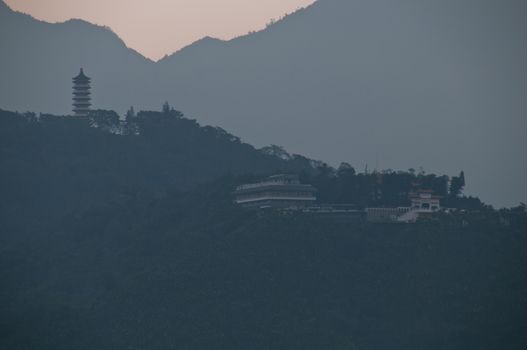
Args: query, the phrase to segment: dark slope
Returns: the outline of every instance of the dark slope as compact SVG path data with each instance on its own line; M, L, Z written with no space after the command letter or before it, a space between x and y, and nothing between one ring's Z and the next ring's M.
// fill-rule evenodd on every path
M224 181L194 193L141 202L136 200L96 208L82 216L71 217L53 230L25 239L13 236L1 246L0 269L2 302L0 306L0 347L12 349L169 349L439 349L502 349L521 350L527 346L525 315L527 308L525 296L527 265L526 217L506 227L500 224L496 212L464 216L469 225L462 227L460 218L408 226L373 226L358 224L338 224L309 217L283 217L246 213L232 206Z
M107 30L90 26L89 32L105 33L105 40L76 27L89 27L77 21L48 26L2 9L2 16L13 18L13 26L1 31L2 48L13 54L0 57L1 74L9 78L0 80L0 105L14 109L47 110L64 113L69 110L69 80L85 57L87 70L94 80L94 103L98 106L123 111L131 104L144 108L158 107L165 99L209 125L220 125L256 145L279 144L293 151L334 162L347 160L358 168L374 164L377 151L382 168L403 169L422 166L429 171L456 173L463 168L471 180L471 191L494 205L515 205L527 197L527 190L523 183L527 170L522 151L527 146L524 135L527 70L523 69L527 56L525 2L517 0L413 1L320 0L312 6L289 16L263 31L226 42L213 39L204 39L154 65L131 52ZM52 39L65 29L78 43ZM109 47L97 45L97 41L114 43ZM37 32L49 38L36 41ZM498 177L504 179L498 186L493 185ZM18 46L24 43L28 54Z
M217 177L244 174L257 174L261 176L275 172L293 172L310 171L310 160L299 156L290 160L284 160L275 156L264 154L221 129L210 127L202 127L193 120L182 118L178 112L140 112L134 120L134 124L141 135L116 135L99 128L90 127L90 121L81 118L44 116L38 121L13 113L0 110L0 190L2 197L0 204L0 220L4 235L19 235L25 232L32 234L46 228L51 224L70 214L79 214L93 207L109 203L121 203L132 198L144 198L161 197L172 191L188 191Z

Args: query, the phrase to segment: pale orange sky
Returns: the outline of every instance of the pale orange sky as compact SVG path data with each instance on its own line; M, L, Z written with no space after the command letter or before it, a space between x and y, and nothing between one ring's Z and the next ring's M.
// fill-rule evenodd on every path
M50 22L60 22L72 18L80 18L95 24L108 26L122 38L128 46L138 51L147 57L156 60L206 36L228 39L245 34L249 31L262 29L273 18L278 19L284 14L293 12L300 7L304 7L314 2L314 0L4 0L12 9L29 14L36 18Z

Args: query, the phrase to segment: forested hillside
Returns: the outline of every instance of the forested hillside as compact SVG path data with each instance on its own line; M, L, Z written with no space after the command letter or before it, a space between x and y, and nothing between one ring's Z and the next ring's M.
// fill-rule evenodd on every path
M448 176L409 171L358 172L346 162L336 169L274 146L258 150L222 129L202 126L165 104L162 111L129 112L123 122L115 112L95 110L86 118L0 112L0 349L220 349L362 349L383 348L470 349L524 349L527 345L525 314L527 310L527 216L524 206L498 211L462 194L465 175ZM464 209L413 225L374 225L363 221L338 222L312 214L247 211L233 204L231 193L235 186L278 172L298 173L303 182L316 185L321 203L348 203L357 207L406 205L409 191L428 188L443 197L443 205Z
M247 212L233 205L226 190L233 180L224 179L187 194L171 194L162 199L134 198L121 203L110 203L67 218L50 230L27 237L3 236L0 259L1 296L0 313L1 345L7 349L168 349L395 349L524 349L527 345L526 329L527 219L524 210L457 214L438 221L399 226L359 223L337 223L308 215L281 216L274 213Z
M284 173L299 174L303 182L313 184L318 190L319 202L327 204L351 204L358 208L392 206L407 206L409 193L420 189L433 190L436 195L443 196L443 206L470 209L479 209L485 207L478 199L462 197L465 177L428 174L411 169L407 171L358 172L349 164L343 163L336 169L320 161L314 161L300 155L292 155L278 146L270 146L258 150L220 128L200 125L195 121L184 117L182 113L165 104L162 111L129 111L124 121L113 111L96 110L91 112L89 118L66 117L31 113L22 114L0 110L0 188L3 194L1 213L5 226L15 230L41 228L69 214L84 212L93 206L140 197L162 198L173 191L190 192L198 186L222 176L235 177L226 190L233 190L235 186L246 181L254 181L271 174Z
M90 119L42 115L38 118L30 113L24 115L0 110L0 185L2 196L1 214L4 224L12 224L16 227L46 223L70 213L85 210L94 205L144 195L164 196L170 190L190 190L199 184L223 175L257 174L261 176L275 172L298 172L312 169L310 160L297 155L287 160L259 151L219 128L199 126L195 121L183 117L181 113L167 107L164 112L140 112L133 116L128 128L122 126L115 111L94 111Z

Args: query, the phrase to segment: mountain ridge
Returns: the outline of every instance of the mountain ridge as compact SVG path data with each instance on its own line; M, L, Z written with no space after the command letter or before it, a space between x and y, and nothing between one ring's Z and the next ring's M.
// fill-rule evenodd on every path
M123 46L135 54L140 56L146 60L153 62L155 62L147 57L143 55L138 51L128 46L123 39L121 39L117 33L109 26L96 24L86 20L79 18L72 18L64 21L54 22L50 22L36 18L31 15L30 14L14 10L7 5L4 0L0 0L0 15L14 16L18 16L20 18L24 18L30 21L34 21L44 25L56 26L60 26L79 25L86 26L95 30L101 30L117 39L122 42Z
M123 114L131 105L143 109L156 109L166 100L205 124L221 126L255 145L279 144L294 152L318 159L327 159L333 166L345 160L360 168L374 164L377 157L383 168L404 169L421 165L428 170L455 173L462 169L474 180L470 191L497 205L514 205L527 198L527 189L521 186L523 177L527 175L527 166L516 160L522 157L520 150L527 146L520 131L526 126L521 111L527 98L526 73L520 68L527 57L527 48L520 35L527 29L521 18L526 6L520 2L468 1L461 3L453 1L413 3L404 1L320 0L259 32L227 41L212 39L201 40L155 63L130 55L130 51L107 40L70 30L72 37L59 43L72 43L66 52L54 39L52 48L33 40L36 34L24 25L26 35L13 31L15 38L0 37L7 52L14 51L10 59L0 56L0 71L5 78L0 84L0 107L13 110L32 110L64 114L70 110L70 80L82 64L93 79L93 104L99 108L116 110ZM489 185L505 171L507 179L501 188ZM17 46L24 41L28 47L23 50ZM74 41L74 37L80 38L82 45Z

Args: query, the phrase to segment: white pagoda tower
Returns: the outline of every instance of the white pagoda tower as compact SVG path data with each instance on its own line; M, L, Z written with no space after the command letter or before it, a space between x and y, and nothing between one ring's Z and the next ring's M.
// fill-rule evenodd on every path
M80 72L77 76L73 78L73 111L75 116L79 117L83 117L87 116L90 110L91 103L90 90L91 86L90 85L91 79L85 75L81 67Z

